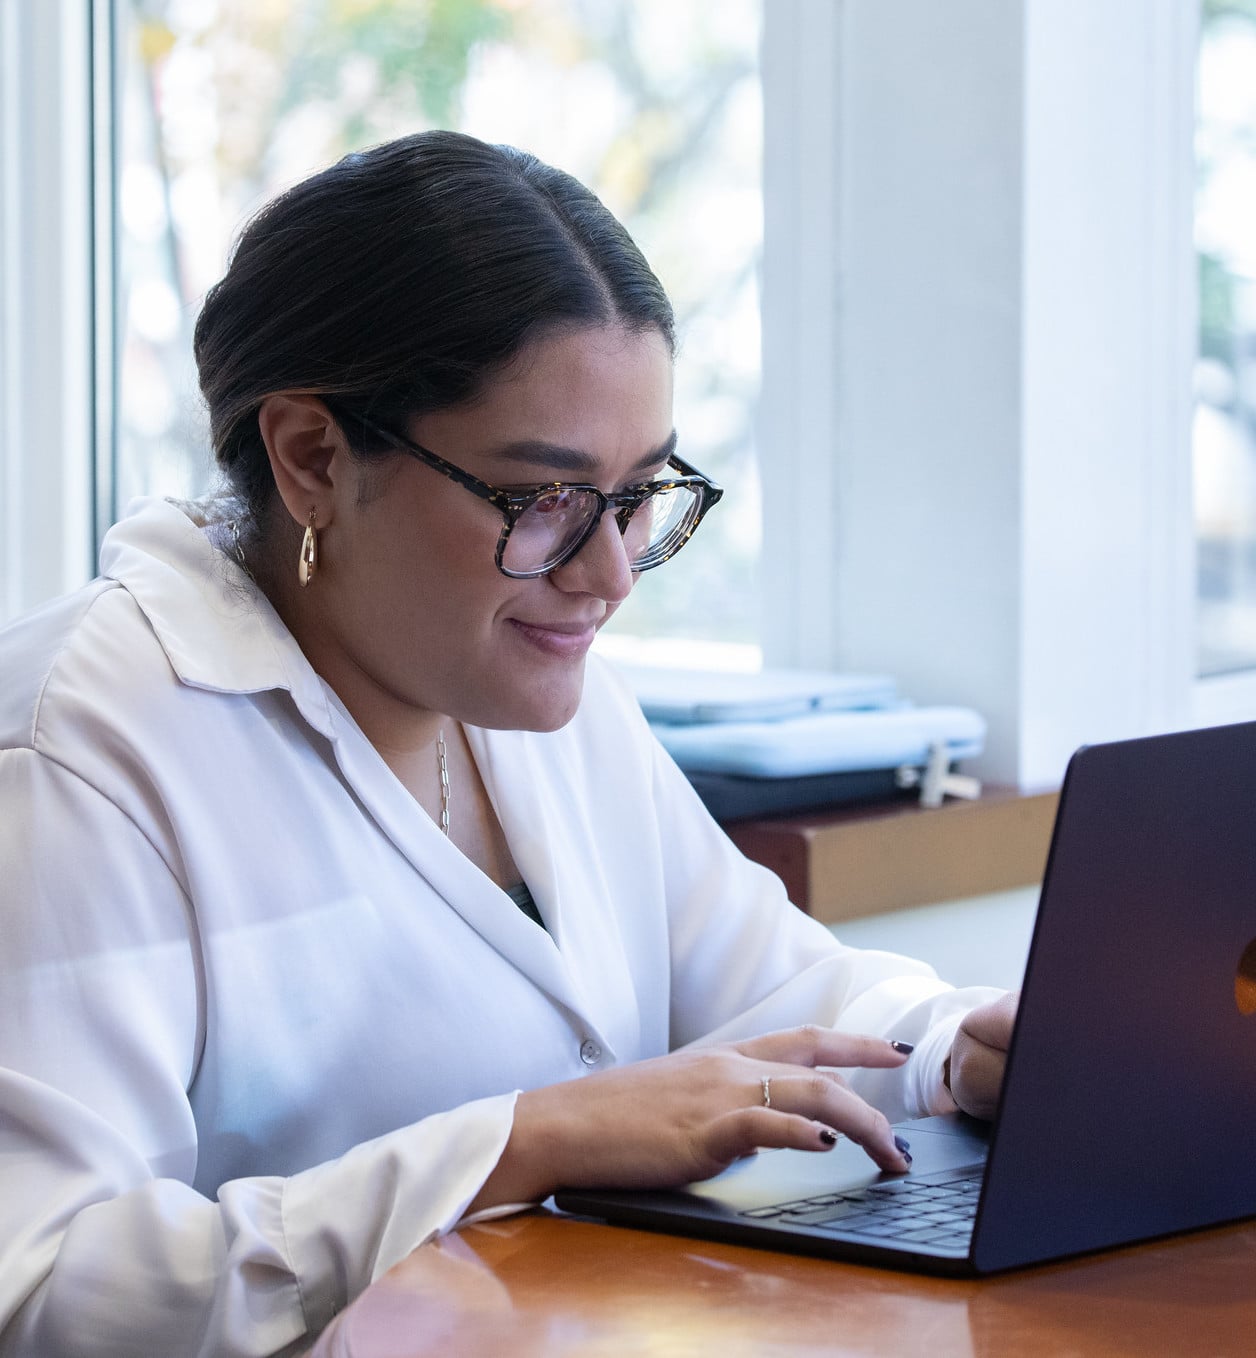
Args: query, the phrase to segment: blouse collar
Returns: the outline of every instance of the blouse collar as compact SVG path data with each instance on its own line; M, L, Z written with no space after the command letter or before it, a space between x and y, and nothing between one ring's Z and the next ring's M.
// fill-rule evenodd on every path
M154 497L135 500L124 517L106 533L101 550L101 574L125 586L145 615L180 681L190 686L218 692L244 694L276 689L288 690L305 719L324 736L333 740L335 728L325 687L265 595L242 567L212 545L196 507Z

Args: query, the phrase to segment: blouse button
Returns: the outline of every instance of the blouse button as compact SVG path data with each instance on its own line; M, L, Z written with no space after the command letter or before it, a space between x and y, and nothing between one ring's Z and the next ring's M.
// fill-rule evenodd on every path
M590 1039L585 1039L580 1048L580 1057L584 1064L591 1066L595 1065L602 1058L602 1050L598 1044Z

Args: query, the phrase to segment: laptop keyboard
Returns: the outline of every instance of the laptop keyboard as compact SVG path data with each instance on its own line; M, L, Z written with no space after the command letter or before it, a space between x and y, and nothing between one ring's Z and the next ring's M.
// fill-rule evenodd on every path
M842 1193L826 1194L741 1212L741 1216L865 1238L872 1242L967 1248L971 1237L985 1167L977 1165L920 1178L905 1177Z

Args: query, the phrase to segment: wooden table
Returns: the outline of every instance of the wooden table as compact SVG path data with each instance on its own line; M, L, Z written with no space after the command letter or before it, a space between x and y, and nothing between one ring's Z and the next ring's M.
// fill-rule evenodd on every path
M941 1280L630 1230L538 1212L469 1228L421 1248L375 1284L328 1329L310 1358L656 1358L853 1355L897 1358L1014 1358L1018 1355L1090 1356L1245 1355L1256 1352L1256 1223L1228 1228L979 1281Z

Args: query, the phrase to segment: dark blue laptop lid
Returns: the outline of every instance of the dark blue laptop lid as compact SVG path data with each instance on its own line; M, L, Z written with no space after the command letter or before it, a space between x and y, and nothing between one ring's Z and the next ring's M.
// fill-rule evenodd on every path
M1256 722L1087 747L1074 756L1066 775L1025 980L1025 997L1015 1034L974 1240L972 1263L984 1273L1256 1215L1256 1162L1249 1150L1256 1117L1256 1018L1240 973L1245 953L1256 941Z

